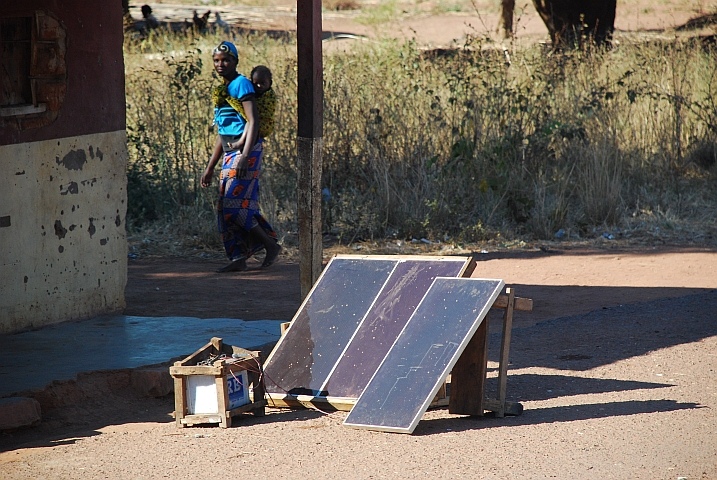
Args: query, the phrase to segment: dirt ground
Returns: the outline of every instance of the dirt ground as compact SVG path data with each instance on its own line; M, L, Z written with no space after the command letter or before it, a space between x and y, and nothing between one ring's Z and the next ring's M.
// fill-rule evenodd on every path
M129 371L91 373L79 376L76 383L46 392L47 404L57 407L43 410L43 422L37 427L0 435L0 479L195 478L210 475L257 475L275 478L402 478L717 479L717 249L692 246L595 248L557 246L473 254L478 262L474 277L503 278L520 296L535 299L534 312L515 314L507 397L524 405L524 414L517 417L456 417L441 409L428 411L412 436L349 429L340 425L346 414L270 409L265 417L243 416L230 428L176 428L170 415L174 397L138 398L129 387ZM273 268L223 276L213 272L223 262L211 259L142 257L129 260L126 315L152 316L235 317L245 319L290 319L300 304L297 263L292 257L283 257ZM436 13L437 1L416 2L426 13L406 16L398 27L384 28L397 36L417 36L423 45L446 45L480 25L493 32L499 10L485 1L480 15L468 11ZM699 13L715 10L717 1L618 2L617 29L635 34L664 34L662 28L679 25ZM198 6L226 12L225 19L244 17L261 27L292 28L292 2L277 0L250 6ZM325 12L323 29L375 36L377 28L360 22L358 12ZM528 8L520 23L519 36L541 40L547 35L542 24ZM488 393L495 389L499 324L492 316ZM191 17L192 6L157 3L157 16ZM219 300L230 291L236 301Z
M500 419L451 416L443 409L428 411L412 436L355 430L340 425L346 414L270 409L266 417L243 416L232 429L206 428L177 429L172 422L173 398L138 398L128 387L128 371L80 375L75 389L54 392L52 402L64 407L46 411L41 426L0 436L0 478L192 478L213 473L264 473L274 478L326 477L363 478L569 478L716 479L717 471L717 252L713 249L686 247L601 249L550 248L473 254L478 262L474 276L505 279L519 295L535 299L534 312L516 313L507 396L524 404L524 415ZM223 262L173 258L130 259L126 314L140 315L227 316L227 303L217 301L217 291L236 291L235 317L247 319L289 319L299 305L298 266L285 257L272 269L224 276L212 271ZM495 391L499 334L491 334L488 392Z
M428 48L461 47L467 35L489 39L487 44L508 45L499 34L500 0L400 0L390 1L364 0L325 0L322 21L324 33L349 34L362 37L337 36L335 41L323 42L324 53L350 48L353 42L381 38L416 39L419 45ZM296 2L291 0L213 0L199 4L194 0L160 0L151 3L156 17L161 21L174 22L191 21L194 9L200 14L210 10L209 23L214 22L214 13L219 12L223 20L232 25L247 29L296 30ZM714 34L713 28L708 27L694 31L677 32L673 29L695 17L712 13L717 9L716 0L618 0L615 26L617 43L628 38L673 38L677 35ZM515 32L517 44L522 45L548 40L548 33L530 1L515 3ZM139 10L141 3L132 2L131 14L137 19L142 19ZM354 6L348 9L331 9L332 5Z

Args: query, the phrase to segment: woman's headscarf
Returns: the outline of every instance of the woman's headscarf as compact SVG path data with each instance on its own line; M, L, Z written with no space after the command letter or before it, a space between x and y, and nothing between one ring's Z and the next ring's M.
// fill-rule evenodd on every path
M223 41L214 49L213 53L224 53L232 56L238 60L238 52L234 44L227 41Z

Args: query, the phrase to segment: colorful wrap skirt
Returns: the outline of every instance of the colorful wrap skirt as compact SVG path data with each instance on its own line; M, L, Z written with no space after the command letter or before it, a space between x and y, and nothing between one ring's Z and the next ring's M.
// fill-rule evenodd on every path
M227 256L232 260L250 257L264 248L264 244L249 231L256 226L262 227L271 238L276 240L277 236L271 226L261 214L259 208L259 177L263 154L263 142L260 138L253 148L248 159L248 172L243 178L237 178L236 166L239 159L239 151L230 152L225 154L223 160L219 186L218 217L218 226Z

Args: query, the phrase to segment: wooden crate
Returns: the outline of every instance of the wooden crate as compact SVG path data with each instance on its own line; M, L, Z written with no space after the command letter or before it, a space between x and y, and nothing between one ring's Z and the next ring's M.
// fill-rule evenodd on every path
M218 424L223 428L231 427L232 417L242 413L251 412L257 416L264 416L267 402L264 397L265 393L261 371L261 353L257 351L250 351L222 343L222 338L214 337L210 342L183 360L177 362L169 369L175 384L175 418L177 427L191 426L197 424ZM201 384L205 388L202 398L206 398L207 391L211 397L212 386L216 395L216 404L210 401L210 412L190 413L190 400L197 398L196 390L188 390L189 384ZM246 390L248 403L230 409L230 392L233 398L237 386ZM217 360L209 365L196 365L221 354L225 354L227 358ZM238 358L231 358L235 353ZM246 379L246 383L241 381L242 378Z

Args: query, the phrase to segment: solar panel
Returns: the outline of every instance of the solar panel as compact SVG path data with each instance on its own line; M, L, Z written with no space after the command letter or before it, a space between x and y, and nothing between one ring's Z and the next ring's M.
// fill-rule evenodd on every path
M354 336L323 389L329 395L335 397L349 397L358 398L373 374L403 328L418 304L436 277L457 277L465 263L453 261L403 261L397 265L378 297L373 307L357 330Z
M373 376L344 422L345 425L376 430L406 433L412 433L417 424L504 286L504 281L467 278L436 278Z
M290 328L280 340L265 366L266 388L268 393L315 395L321 395L320 390L344 349L396 265L396 261L384 260L365 261L361 258L334 258L326 268L296 315Z
M280 340L265 365L266 389L272 398L279 399L286 395L310 395L314 397L336 396L357 398L431 283L438 276L459 276L466 273L470 259L465 257L381 257L337 256L331 260L300 308L286 333Z

